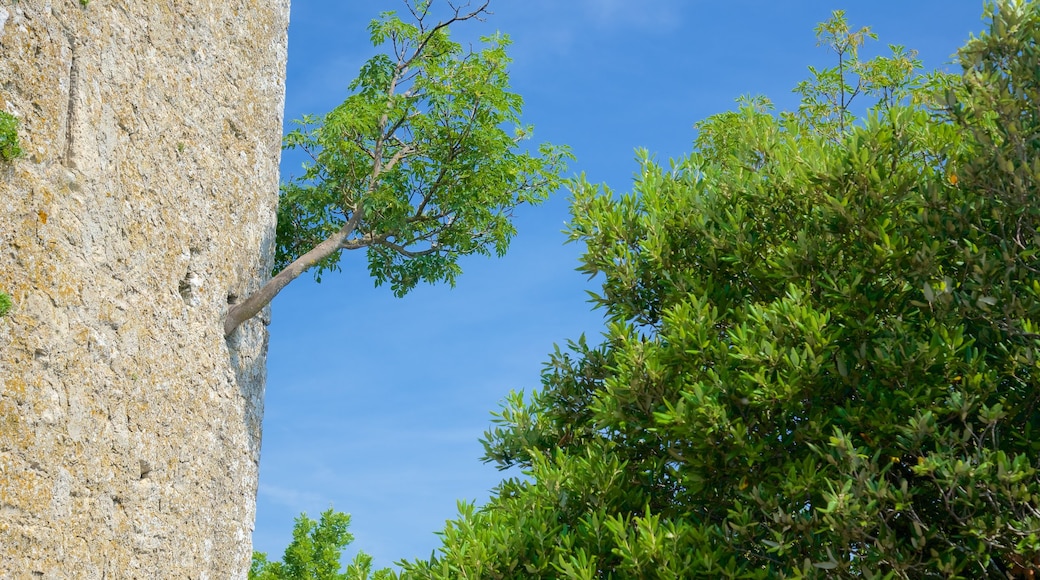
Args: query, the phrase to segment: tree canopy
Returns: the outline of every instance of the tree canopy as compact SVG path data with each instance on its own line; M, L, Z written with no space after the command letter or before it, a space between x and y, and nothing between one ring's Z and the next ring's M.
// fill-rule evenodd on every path
M1040 161L1040 3L1006 0L985 9L989 29L959 50L960 75L921 74L914 52L894 46L890 56L860 60L859 49L871 32L850 27L840 11L816 31L838 61L797 86L803 102L797 111L776 113L765 97L744 98L737 109L701 121L692 154L663 167L643 153L632 193L617 195L581 180L575 182L570 238L587 246L580 270L603 281L594 301L608 320L603 344L594 347L579 339L550 357L538 392L509 396L485 440L486 458L504 468L520 466L526 475L504 481L484 508L461 504L459 517L444 528L442 548L433 559L405 563L405 578L931 578L1031 577L1040 567L1040 207L1036 200Z
M520 145L533 131L521 123L522 98L509 90L507 35L484 36L478 48L466 48L450 39L449 25L486 16L488 0L474 8L445 1L448 17L435 21L429 0L407 1L408 21L388 11L369 25L373 45L388 48L365 63L344 102L324 116L305 116L285 138L284 147L305 151L309 160L302 175L282 183L279 201L274 276L254 294L231 306L223 327L227 335L266 306L288 283L312 268L319 280L324 271L337 268L343 250L366 249L370 273L377 284L389 283L393 292L400 297L421 282L456 282L461 255L504 253L515 231L511 217L517 205L539 203L559 187L569 153L566 148L543 144L532 151Z
M388 569L371 571L371 557L362 552L357 554L345 573L341 573L341 551L354 540L349 531L350 515L329 509L322 513L319 520L315 522L302 513L296 520L293 532L293 539L285 551L281 561L270 561L265 553L254 551L248 580L370 580L389 580L394 574Z

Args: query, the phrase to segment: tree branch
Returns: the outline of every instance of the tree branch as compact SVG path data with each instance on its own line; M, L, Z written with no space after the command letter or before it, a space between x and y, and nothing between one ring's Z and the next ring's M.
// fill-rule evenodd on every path
M465 15L460 15L464 6L456 6L449 3L454 11L452 18L439 23L427 31L423 30L423 35L422 40L418 43L412 56L398 64L398 72L402 71L408 68L415 59L418 58L437 31L446 27L453 23L467 20L479 17L480 14L487 13L487 8L490 4L490 0L485 0L478 8ZM417 16L414 10L411 6L408 6L421 25L427 14L425 10L421 17Z
M431 254L436 252L440 249L436 243L432 243L430 248L426 249L427 250L415 251L407 250L406 247L389 241L385 239L379 242L379 243L386 246L402 255L406 257L412 258Z
M383 168L383 172L388 172L400 161L405 157L416 151L409 145L404 145L391 157Z
M271 301L283 288L319 261L338 251L345 239L351 235L361 221L362 211L358 206L349 219L338 231L290 264L243 301L230 307L224 325L224 335L228 336L245 321L253 317Z
M381 242L386 238L388 234L376 235L369 233L358 238L345 240L340 244L340 248L346 250L355 250L370 246Z

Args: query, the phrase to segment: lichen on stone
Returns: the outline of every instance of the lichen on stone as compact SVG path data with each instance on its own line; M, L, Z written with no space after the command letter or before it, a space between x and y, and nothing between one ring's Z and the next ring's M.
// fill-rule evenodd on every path
M0 155L14 156L3 139L19 137L24 159L0 162L0 286L14 304L0 323L0 578L245 578L250 564L262 417L265 328L258 319L232 345L221 332L229 294L250 293L270 271L278 191L288 0L181 0L177 2L91 1L85 10L76 0L0 2L0 111ZM235 118L239 134L227 128L226 118Z

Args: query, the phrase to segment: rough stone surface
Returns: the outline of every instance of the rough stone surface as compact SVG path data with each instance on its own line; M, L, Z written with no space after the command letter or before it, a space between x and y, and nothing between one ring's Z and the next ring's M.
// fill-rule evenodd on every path
M0 288L13 297L15 309L0 321L0 578L243 578L248 568L258 469L266 339L263 319L249 322L227 341L221 333L228 302L254 288L270 269L284 86L288 0L90 0L0 0L0 108L19 117L23 158L0 165Z

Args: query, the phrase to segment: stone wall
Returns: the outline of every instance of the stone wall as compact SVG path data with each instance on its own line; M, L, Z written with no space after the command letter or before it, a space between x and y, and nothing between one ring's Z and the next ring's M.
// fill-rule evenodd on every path
M250 321L226 341L221 331L228 302L254 288L270 268L284 89L288 0L89 0L0 0L0 108L19 117L23 158L0 165L0 289L13 296L15 309L0 321L0 578L242 578L248 568L258 468L266 338L263 320Z

